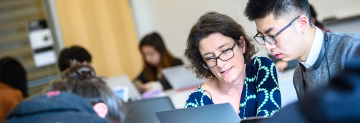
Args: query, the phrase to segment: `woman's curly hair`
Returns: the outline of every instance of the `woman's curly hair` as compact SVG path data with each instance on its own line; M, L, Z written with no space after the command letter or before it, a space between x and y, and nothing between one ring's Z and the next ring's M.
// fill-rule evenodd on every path
M244 37L246 50L244 54L243 53L245 64L250 64L252 56L256 53L255 46L250 42L253 40L246 35L244 30L241 25L240 25L234 20L230 17L226 15L220 14L213 12L211 12L201 16L197 22L190 31L187 41L187 46L184 54L190 62L190 65L186 67L192 69L196 74L198 78L209 78L215 75L208 69L204 68L203 65L205 62L202 57L199 51L199 43L202 39L206 38L210 35L216 33L220 33L225 36L232 38L234 41L238 41L242 35ZM238 43L239 46L242 47L241 44L243 43Z

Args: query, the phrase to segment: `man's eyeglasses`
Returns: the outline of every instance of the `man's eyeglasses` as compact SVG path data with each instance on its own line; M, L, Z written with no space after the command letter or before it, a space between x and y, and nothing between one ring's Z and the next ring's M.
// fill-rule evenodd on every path
M207 63L203 63L204 68L209 69L210 69L216 66L217 64L217 59L219 59L223 61L225 61L229 60L234 57L234 53L233 50L237 43L235 40L235 44L230 48L222 51L220 55L214 58L206 58L203 60Z
M259 31L253 38L261 45L264 45L266 40L269 44L275 45L277 42L275 38L275 37L281 33L283 31L290 26L291 26L291 25L294 21L300 17L299 15L297 18L296 18L292 21L286 26L278 32L276 34L272 35L262 36L257 36L259 35Z

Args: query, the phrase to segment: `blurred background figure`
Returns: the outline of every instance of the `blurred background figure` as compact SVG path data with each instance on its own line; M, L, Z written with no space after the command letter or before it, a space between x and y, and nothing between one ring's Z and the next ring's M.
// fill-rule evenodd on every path
M27 79L26 72L22 65L16 59L9 57L5 57L0 60L0 122L3 121L8 112L12 110L22 99L28 97L27 86Z
M310 8L312 19L313 23L314 21L315 26L324 31L329 32L331 31L326 29L325 29L324 25L321 23L319 23L321 22L317 20L317 14L314 8L310 3L309 6L310 4Z
M66 69L70 68L71 61L75 60L77 63L84 64L90 64L92 60L92 58L90 54L87 50L82 47L78 46L71 46L70 48L66 48L61 51L59 56L58 63L58 67L61 73L60 77L56 80L60 80L64 79L64 73L63 73Z
M148 90L156 88L161 88L164 90L170 89L172 88L170 84L168 82L163 76L161 72L161 69L183 64L183 62L179 59L175 58L170 54L166 48L162 38L161 37L158 33L154 32L146 36L141 40L139 48L143 57L144 64L144 68L140 75L136 78L135 83L135 84L140 92L141 93L143 93Z
M103 77L96 76L95 70L89 64L80 64L72 61L72 66L63 72L65 78L61 81L57 81L50 83L45 95L41 95L30 100L20 103L6 118L7 122L43 122L87 122L91 119L94 119L94 122L100 120L92 114L96 113L99 117L104 118L114 123L121 123L125 122L125 115L123 111L123 102L107 85ZM69 92L83 98L84 99L78 99L75 97L68 94L59 97L60 91L65 92Z
M103 118L99 117L97 113L94 110L90 103L81 97L69 92L52 91L32 98L28 100L25 100L21 102L8 114L4 123L84 123L110 123L109 121Z
M83 64L90 64L92 60L92 58L90 54L87 50L82 47L78 46L72 46L68 48L64 48L60 53L58 61L58 67L60 71L61 72L62 72L68 68L70 67L70 60L75 60Z

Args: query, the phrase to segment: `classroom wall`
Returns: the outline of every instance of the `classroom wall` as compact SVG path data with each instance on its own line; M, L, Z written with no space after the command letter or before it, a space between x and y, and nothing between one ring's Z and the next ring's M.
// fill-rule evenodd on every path
M186 62L187 62L183 55L185 48L187 36L192 26L200 16L209 11L214 11L228 15L233 18L242 25L249 36L252 36L256 34L256 27L254 23L249 21L243 14L248 0L177 0L179 1L171 0L131 0L132 7L137 30L137 35L139 39L143 37L147 34L153 31L157 31L161 33L165 41L167 47L170 51L173 54L177 57L181 57ZM360 15L360 7L358 7L360 0L308 0L314 7L318 14L318 20L322 21L324 18L335 17L339 19L357 15ZM256 55L264 56L268 51L265 50L264 46L260 46L255 43L260 49L260 52Z
M94 67L98 75L109 77L118 76L124 74L128 75L132 79L136 77L136 75L140 73L142 66L141 56L139 51L134 21L132 15L130 5L127 0L88 0L84 1L76 0L56 0L55 2L62 31L65 48L74 45L79 45L84 47L91 53L93 60L92 64Z

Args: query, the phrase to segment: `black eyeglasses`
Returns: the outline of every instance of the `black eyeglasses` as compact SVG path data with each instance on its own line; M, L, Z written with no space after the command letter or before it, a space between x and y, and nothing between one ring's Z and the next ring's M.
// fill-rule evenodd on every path
M265 44L265 40L270 44L275 45L277 42L275 38L277 35L278 35L284 30L290 26L291 26L294 21L300 17L299 15L297 18L296 18L292 21L286 26L274 35L261 36L257 36L259 35L259 31L253 38L261 45L264 45Z
M206 58L203 60L207 63L203 63L204 68L209 69L210 69L216 66L217 64L217 59L219 59L223 61L225 61L229 60L234 57L234 53L233 50L237 43L235 40L235 44L232 47L222 51L221 54L218 54L220 55L214 58Z

